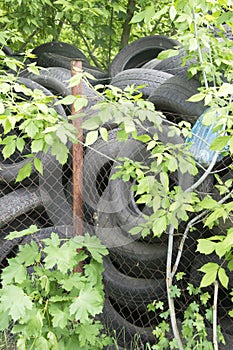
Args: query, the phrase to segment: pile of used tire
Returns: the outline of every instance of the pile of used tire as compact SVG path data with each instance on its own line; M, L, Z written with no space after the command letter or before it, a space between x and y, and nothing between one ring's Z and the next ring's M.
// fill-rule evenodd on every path
M148 311L147 305L156 301L162 301L167 309L166 285L165 278L166 274L167 234L163 234L159 239L150 234L144 238L139 235L128 234L130 229L145 222L143 213L150 215L152 208L138 205L134 193L131 189L131 180L125 182L119 179L113 181L109 178L116 172L117 158L127 157L137 161L150 162L145 143L131 139L120 143L117 138L118 125L114 124L110 126L108 144L100 136L93 145L84 149L83 170L83 207L84 229L97 236L109 248L109 256L104 259L105 270L103 276L106 295L106 301L101 319L109 332L115 336L120 349L144 348L146 343L154 344L156 339L151 330L160 322L159 311ZM32 74L25 68L19 75L19 81L32 89L40 89L47 95L67 96L72 93L67 83L71 77L70 60L77 59L82 61L83 70L91 74L93 78L89 78L89 83L82 82L82 94L88 98L88 105L84 108L85 118L95 113L92 108L101 98L94 88L95 84L110 85L123 89L128 85L145 86L140 88L144 99L153 102L157 110L162 111L170 122L188 121L193 125L206 109L202 102L188 102L187 99L196 93L200 85L198 75L188 80L187 71L189 66L196 61L189 60L183 65L184 50L180 48L178 55L161 61L156 58L160 51L180 46L179 42L164 36L156 35L142 38L128 45L114 57L108 73L90 65L85 55L73 45L59 42L46 43L35 48L33 52L36 56L34 60L40 68L40 75ZM43 176L39 175L34 168L29 179L15 185L15 180L19 170L26 161L24 157L29 151L25 148L22 154L15 153L8 162L0 158L0 219L1 235L0 260L2 267L20 241L5 242L4 237L9 231L24 229L35 223L40 229L38 235L46 237L54 230L62 235L73 221L72 202L73 185L72 180L72 156L70 143L70 157L63 167L49 154L42 157L44 172ZM185 272L186 276L179 286L182 290L182 297L176 306L181 320L186 306L191 301L186 289L188 281L197 286L201 277L197 271L202 261L196 251L197 238L209 236L209 232L200 225L198 229L192 232L185 244L180 270ZM219 304L219 321L222 326L227 345L220 345L219 349L232 349L233 340L230 334L232 324L227 314L231 301L227 293L221 289ZM178 173L172 183L186 189L196 181L204 171L200 166L198 175L194 178L187 174ZM159 136L163 143L183 144L185 140L179 136L169 136L169 125L165 124ZM225 158L218 162L215 168L222 179L231 177L228 166L231 160ZM196 191L200 197L213 192L214 178L210 175ZM71 114L70 106L55 105L58 113L64 116ZM174 259L179 245L179 233L174 243ZM231 217L225 225L231 225ZM6 54L15 55L6 49ZM217 257L204 257L210 260Z

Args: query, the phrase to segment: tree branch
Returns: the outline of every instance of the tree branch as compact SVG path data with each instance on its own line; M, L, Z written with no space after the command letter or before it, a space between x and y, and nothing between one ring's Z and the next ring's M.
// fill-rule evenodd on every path
M214 283L214 292L213 309L213 340L214 350L218 350L218 345L217 328L217 310L218 296L219 284L217 280Z
M175 339L177 339L179 346L179 350L184 350L178 327L177 322L176 314L175 313L174 298L171 297L172 277L172 273L171 269L172 263L173 241L174 235L174 227L170 225L168 242L167 259L166 277L167 295L168 301L170 314L172 329Z
M197 50L199 58L200 63L202 66L203 62L203 59L201 50L199 42L198 30L197 26L196 17L194 9L192 9L193 19L194 27L195 37L197 41ZM204 70L202 71L204 80L205 87L207 90L209 86L208 84L207 75L206 77L206 73Z
M123 25L123 28L121 38L121 46L122 48L126 46L128 43L130 35L131 27L131 26L130 22L133 17L135 9L136 4L136 0L128 0L127 9L127 16L125 21Z
M190 221L188 223L182 236L181 241L179 246L177 255L176 260L173 266L172 273L172 279L176 273L177 270L179 265L183 250L185 241L187 239L188 233L191 227L192 227L199 222L200 219L208 213L208 210L205 210L197 216L195 217ZM226 196L217 202L220 204L222 204L228 200L232 195L232 191L226 195Z
M91 49L88 43L88 41L85 36L82 32L78 23L73 23L71 20L67 19L67 20L72 27L73 30L78 32L78 33L82 39L87 49L89 55L92 60L96 66L96 67L101 68L102 68L101 65L98 60L93 54Z
M23 52L25 48L27 45L35 35L40 29L41 28L36 28L29 36L25 42L23 43L19 49L19 52Z

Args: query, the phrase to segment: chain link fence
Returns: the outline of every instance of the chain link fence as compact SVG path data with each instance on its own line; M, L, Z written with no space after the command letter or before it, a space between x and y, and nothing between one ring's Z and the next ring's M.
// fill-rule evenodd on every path
M112 181L112 176L116 173L120 158L126 157L150 167L152 160L145 143L130 138L123 142L118 141L117 134L119 130L117 123L108 126L108 143L99 136L93 145L83 148L82 177L79 190L83 193L79 208L81 213L78 219L84 232L73 232L73 195L76 190L73 185L73 161L72 144L68 144L69 154L67 162L62 167L51 153L38 155L43 165L43 175L39 174L33 166L30 177L20 182L16 182L18 171L28 160L24 158L30 151L30 139L21 153L16 152L5 161L0 151L0 268L7 266L7 259L15 255L22 238L7 242L3 237L15 230L24 230L34 223L40 230L36 235L38 244L43 236L47 237L54 231L64 234L81 234L87 232L98 237L109 250L109 255L104 258L104 270L103 277L106 299L101 319L107 332L113 335L120 347L128 350L149 349L145 343L155 344L156 339L152 331L162 320L160 308L153 310L147 306L156 302L166 310L168 306L166 286L166 271L168 231L157 237L150 230L145 237L139 232L133 235L129 231L137 226L144 225L146 221L145 216L149 217L153 212L151 207L138 202L138 197L132 187L137 181L130 176L124 182L120 177ZM206 110L201 103L194 104L185 101L196 92L197 80L187 81L155 69L150 75L149 68L141 68L145 62L143 41L136 53L130 49L129 54L138 59L136 72L131 65L124 75L117 59L114 62L115 70L120 71L120 76L114 78L115 85L121 88L136 80L138 85L145 83L150 86L146 90L142 88L143 97L150 100L163 112L170 123L177 123L183 120L193 122ZM191 302L198 301L198 296L189 294L189 283L198 288L203 274L198 269L205 263L212 261L225 265L225 261L220 261L215 255L203 256L197 252L197 240L221 233L224 234L228 228L232 227L232 215L224 222L219 219L219 224L211 230L205 227L201 218L189 232L184 244L178 271L185 273L184 277L176 282L181 294L175 300L177 317L181 323L184 318L184 313ZM71 76L70 71L62 66L49 68L46 72L37 77L26 72L26 77L48 87L56 95L67 96L70 92L67 83ZM219 161L203 183L194 190L200 199L209 194L218 201L222 198L215 189L216 180L213 173L217 173L223 182L232 178L232 158L226 157ZM218 322L225 334L231 335L233 323L228 313L232 308L232 300L229 291L220 286L218 300ZM184 190L195 184L205 170L200 165L198 175L194 176L179 171L169 175L169 190L178 185ZM82 88L83 93L88 99L88 105L85 110L86 118L91 117L94 113L91 106L101 99L94 89L83 83ZM180 219L179 228L174 234L173 263L174 265L187 224ZM181 137L169 135L169 122L160 130L159 137L162 143L181 144L185 141ZM206 308L213 306L213 286L204 289L210 293L211 297L207 302ZM98 71L98 80L110 82L110 78ZM229 271L229 288L233 287L232 272ZM148 125L145 130L150 136L155 131ZM155 56L153 50L148 60ZM70 114L71 110L67 107L66 113ZM189 222L195 215L190 214ZM181 86L186 93L182 95ZM205 325L211 327L211 321ZM149 78L145 81L145 73ZM169 332L168 337L173 337ZM70 65L70 59L66 64Z
M149 311L147 305L156 302L163 302L164 309L168 308L166 289L166 265L168 234L164 233L161 237L154 237L152 233L143 239L139 232L136 236L129 233L130 229L145 222L143 214L150 215L152 210L144 204L137 204L137 197L132 189L133 179L125 182L121 178L111 181L111 177L116 171L116 167L119 163L118 158L125 156L145 164L150 164L149 154L144 143L130 139L124 142L117 141L117 128L109 131L109 143L104 142L101 137L89 148L84 148L83 169L83 193L82 216L84 231L97 236L109 248L109 256L104 259L104 265L105 269L103 275L106 297L103 319L107 331L114 335L121 346L125 346L129 349L138 347L142 350L147 342L154 344L152 329L161 322L161 310ZM1 160L0 195L1 260L1 268L7 265L7 259L15 254L20 240L7 241L3 238L11 231L25 229L36 223L41 233L46 228L50 228L49 233L57 229L63 232L72 226L73 214L73 191L72 148L70 144L70 152L67 163L62 167L50 154L41 156L44 167L43 177L34 170L29 178L19 183L15 183L17 172L21 165L25 160L21 155L15 154L7 161ZM196 250L198 238L206 237L225 229L232 224L231 215L225 222L213 228L213 232L204 227L202 222L198 223L195 230L191 231L186 239L178 271L186 272L184 278L176 283L181 291L180 297L176 299L176 307L178 318L182 321L185 309L196 296L190 296L187 287L190 282L197 287L201 281L202 273L198 270L205 262L212 261L220 262L216 256L201 256ZM218 303L218 321L225 331L230 333L232 329L232 321L228 313L232 306L231 296L224 288L220 287ZM197 179L187 175L178 174L175 178L171 180L171 186L179 184L185 188L193 183ZM175 233L173 260L174 264L181 238L186 226L181 222L179 228ZM224 159L217 167L218 173L223 177L229 177L228 160ZM213 184L209 182L199 190L198 195L213 190ZM205 288L213 297L213 287ZM232 286L233 280L230 272L230 286ZM214 302L210 298L209 307Z

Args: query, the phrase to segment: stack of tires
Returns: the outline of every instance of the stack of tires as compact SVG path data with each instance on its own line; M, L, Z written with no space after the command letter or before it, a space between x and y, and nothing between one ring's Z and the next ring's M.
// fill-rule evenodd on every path
M132 228L145 222L143 214L151 215L151 208L137 204L137 198L132 188L132 179L125 182L120 179L111 180L112 175L117 171L117 158L127 157L133 160L150 164L149 154L144 143L131 139L120 143L117 138L118 124L112 124L109 128L108 144L100 136L93 145L84 149L83 170L83 208L84 230L98 237L109 248L109 256L104 259L104 269L103 277L106 295L105 305L101 319L107 331L114 336L120 349L146 349L146 343L155 344L156 339L151 330L160 322L159 311L148 311L147 305L160 300L167 309L166 280L167 232L158 238L151 233L144 239L140 234L134 235L128 233ZM38 57L34 59L41 68L40 75L31 74L27 68L19 74L20 81L28 87L40 89L50 95L65 96L71 93L68 83L71 76L70 63L72 59L78 59L82 61L83 70L92 75L87 83L82 81L82 94L88 98L88 105L84 108L85 118L92 116L95 112L92 108L102 98L93 87L95 84L110 85L123 89L129 85L141 86L140 90L144 99L153 102L157 110L161 111L166 115L168 122L175 123L188 120L193 126L206 109L202 102L194 103L186 100L198 91L200 85L198 76L188 79L187 69L196 61L187 61L183 67L181 58L186 55L178 42L164 36L156 35L140 39L128 45L116 55L107 73L90 65L84 54L71 44L56 42L41 45L32 51ZM64 234L65 227L70 227L73 219L72 205L73 201L72 164L72 145L68 144L70 155L65 165L61 166L51 154L41 155L44 169L43 177L33 169L31 177L18 184L14 184L19 169L25 162L25 158L19 154L14 154L9 161L0 160L0 194L1 262L4 267L6 259L19 241L6 245L3 238L9 231L23 229L34 223L41 228L40 234L49 234L53 229ZM200 258L195 251L197 238L208 236L210 233L200 225L186 241L179 270L186 272L186 276L179 286L183 292L177 307L178 316L182 320L184 310L190 299L185 290L188 282L198 283L200 276L193 271ZM179 172L171 180L172 186L179 185L185 190L195 183L202 173L203 169L199 167L199 174L195 177ZM163 143L182 144L186 141L182 137L169 136L170 125L166 122L158 136ZM197 188L197 194L201 197L207 193L213 193L214 178L210 175L203 184ZM162 61L157 59L159 52L179 46L179 55ZM216 167L222 177L227 176L229 159L223 159ZM181 222L181 230L176 233L174 245L174 260L178 249L183 227ZM226 326L228 301L225 310L222 304L222 323L227 334L231 329ZM57 105L58 113L64 116L70 115L71 107ZM218 349L232 349L232 338L226 346L220 345ZM228 295L222 291L222 301ZM26 146L22 155L27 154L28 150ZM149 133L155 131L149 128Z

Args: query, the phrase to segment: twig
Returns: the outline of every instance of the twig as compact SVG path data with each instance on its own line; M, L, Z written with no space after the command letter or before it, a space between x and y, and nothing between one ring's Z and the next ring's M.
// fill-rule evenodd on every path
M211 172L217 160L218 154L219 156L219 151L216 151L212 160L210 164L203 175L191 186L184 191L186 192L190 192L197 188L209 175Z
M179 265L183 250L185 241L187 238L188 233L191 227L204 216L206 215L208 211L206 209L205 211L201 213L190 221L189 222L187 225L185 230L182 236L180 244L178 248L178 250L176 260L173 266L172 273L172 279L176 273L177 270Z
M214 292L213 309L213 340L214 350L218 350L218 346L217 329L217 310L218 296L219 284L217 280L215 280L214 285Z
M112 35L113 19L114 13L114 9L112 6L111 10L110 21L109 26L111 30L109 38L109 42L108 55L108 65L110 65L111 60L112 44Z
M194 26L195 37L197 42L197 50L199 58L200 63L202 66L203 62L203 58L199 42L198 31L196 20L196 16L193 8L192 10ZM204 83L207 90L209 88L208 83L206 73L203 69L202 74L203 72Z
M174 233L174 227L170 225L169 232L168 242L167 259L166 277L167 295L168 301L170 314L172 329L175 338L178 342L179 348L179 350L183 350L184 349L177 324L177 320L175 312L174 300L175 299L171 297L172 277L172 273L171 269L172 261L173 243Z
M172 279L176 273L177 270L179 265L183 250L185 241L187 239L188 233L191 227L195 225L193 224L197 224L201 218L207 214L208 210L205 210L205 211L201 213L190 221L187 225L185 230L182 236L178 250L178 251L175 263L174 263L172 271ZM218 201L219 204L223 204L225 202L231 197L232 193L232 190L230 193L225 196L225 197Z

